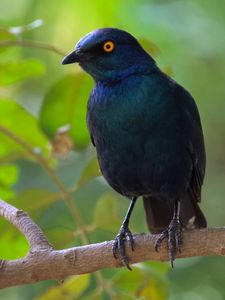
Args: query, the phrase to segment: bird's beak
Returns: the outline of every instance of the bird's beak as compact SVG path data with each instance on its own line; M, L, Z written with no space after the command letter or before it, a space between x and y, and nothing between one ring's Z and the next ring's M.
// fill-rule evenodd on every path
M75 49L74 51L73 51L63 58L62 63L63 65L68 64L76 63L80 62L81 56L81 55L80 51Z

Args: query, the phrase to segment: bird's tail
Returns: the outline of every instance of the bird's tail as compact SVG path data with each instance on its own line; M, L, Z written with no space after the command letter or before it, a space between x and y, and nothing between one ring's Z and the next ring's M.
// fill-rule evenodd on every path
M167 228L172 219L173 215L173 203L160 199L148 196L150 197L143 197L143 202L146 214L146 218L149 230L153 233L159 233L163 230ZM206 220L197 202L191 196L187 194L187 196L181 200L180 219L183 227L190 228L203 228L207 226Z

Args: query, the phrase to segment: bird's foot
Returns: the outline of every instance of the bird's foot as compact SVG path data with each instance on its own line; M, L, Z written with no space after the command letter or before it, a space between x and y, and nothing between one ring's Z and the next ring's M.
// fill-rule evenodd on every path
M178 252L176 251L181 252L182 240L182 228L179 219L175 218L173 218L167 229L162 232L156 242L155 246L155 250L158 252L160 247L163 240L166 239L168 240L169 256L170 262L172 267L173 267L173 263L175 259L175 254Z
M132 270L129 264L129 259L126 254L125 246L125 242L128 241L133 252L134 250L134 240L133 236L131 232L126 224L123 224L120 229L114 241L112 248L113 255L115 259L118 259L120 257L123 264L130 270Z

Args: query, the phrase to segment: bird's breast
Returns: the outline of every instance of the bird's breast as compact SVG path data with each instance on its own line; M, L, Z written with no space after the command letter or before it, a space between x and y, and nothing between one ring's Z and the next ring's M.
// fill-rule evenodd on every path
M136 89L133 87L128 90L121 86L117 90L101 89L93 92L89 101L87 119L88 126L90 133L93 137L101 170L103 175L112 187L120 193L128 196L145 195L155 193L178 193L177 184L183 189L186 182L180 174L183 173L187 178L190 167L183 160L182 147L177 140L176 133L171 133L170 127L171 123L170 118L165 119L164 113L167 109L155 104L158 100L156 95L156 98L151 99L151 94L147 96L144 88L140 87Z

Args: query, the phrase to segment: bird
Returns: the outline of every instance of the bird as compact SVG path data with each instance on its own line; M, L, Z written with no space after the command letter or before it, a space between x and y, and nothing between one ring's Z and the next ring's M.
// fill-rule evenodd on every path
M200 208L201 192L205 173L206 157L202 127L197 105L189 92L160 69L153 58L143 48L135 37L126 31L115 28L102 28L90 32L78 41L73 51L63 59L62 64L78 63L82 69L94 79L94 86L89 98L87 108L87 125L92 143L96 150L101 173L112 188L117 192L130 200L129 207L121 227L113 243L112 252L115 258L120 260L126 268L131 269L125 246L126 242L135 251L135 239L129 228L129 221L137 199L142 197L148 227L151 233L159 235L155 244L155 250L159 251L162 241L166 239L168 247L168 258L172 267L177 253L182 250L183 238L183 231L187 228L203 228L207 226L206 218Z

